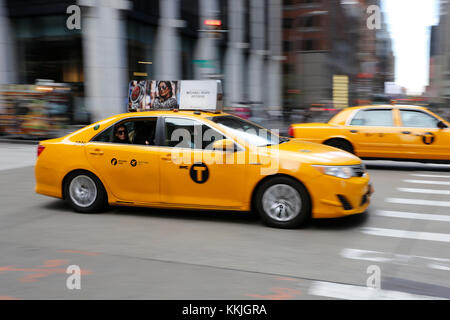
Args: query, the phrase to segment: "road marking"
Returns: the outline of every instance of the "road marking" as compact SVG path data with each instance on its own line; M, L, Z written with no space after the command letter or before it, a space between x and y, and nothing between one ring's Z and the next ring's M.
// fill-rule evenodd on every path
M367 227L362 229L363 233L376 236L380 236L400 238L414 239L419 240L425 240L443 242L450 242L450 234L436 233L423 232L419 232L403 230L388 229L378 228L371 228Z
M439 181L421 180L402 180L405 182L409 183L426 184L444 185L450 185L450 182L444 181Z
M357 260L368 261L380 263L390 263L403 265L406 263L414 263L419 264L426 265L426 267L434 269L447 271L450 270L450 259L439 258L398 254L356 249L346 248L341 251L340 255L344 258L348 259Z
M450 271L450 267L446 266L439 265L434 263L432 263L428 264L429 269L430 268L437 269L439 270Z
M20 299L16 298L8 296L0 296L0 300L18 300Z
M321 296L340 299L353 300L445 300L442 298L412 294L404 292L370 288L361 286L332 283L328 282L314 281L309 289L308 294L317 296Z
M413 188L397 188L398 191L405 192L413 193L428 194L449 195L450 195L450 190L440 190Z
M399 218L412 219L425 220L450 222L450 215L445 215L427 214L415 213L407 212L391 211L381 210L377 210L375 215L382 216Z
M276 300L284 300L293 299L297 297L302 294L302 291L296 289L288 288L272 288L269 290L275 293L273 294L268 295L250 294L245 294L248 296L255 298L263 299Z
M443 201L429 200L415 199L395 198L388 198L384 200L390 203L401 204L420 205L429 206L450 207L450 201Z
M450 180L450 175L439 175L423 174L410 174L413 176L420 177L424 177L441 178L449 178Z

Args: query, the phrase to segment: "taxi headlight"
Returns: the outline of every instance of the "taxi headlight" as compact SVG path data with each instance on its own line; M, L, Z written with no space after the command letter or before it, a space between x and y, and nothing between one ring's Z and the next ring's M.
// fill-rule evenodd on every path
M313 167L320 171L322 173L327 175L334 176L339 178L348 179L354 176L354 172L352 167L348 166L331 166L313 165Z

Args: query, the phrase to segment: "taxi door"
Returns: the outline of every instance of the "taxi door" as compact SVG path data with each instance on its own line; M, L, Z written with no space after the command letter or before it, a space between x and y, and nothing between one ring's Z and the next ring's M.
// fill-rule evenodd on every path
M212 150L211 146L213 141L223 139L223 135L216 130L195 119L179 117L164 117L164 141L160 151L161 202L169 204L197 207L220 208L240 208L244 203L244 186L246 171L245 161L237 161L238 157L245 156L245 151L242 147L230 152Z
M346 127L347 135L352 141L358 156L367 157L395 157L402 153L399 149L400 143L399 135L401 130L396 124L392 108L379 108L375 109L362 109L357 111Z
M112 136L112 127L105 131L92 141L86 144L85 149L86 156L89 162L96 170L100 176L100 178L109 188L114 196L122 201L137 202L159 202L159 147L147 145L138 145L132 144L132 140L128 143L115 143L108 137ZM129 129L129 134L133 135L133 122L129 120L126 124Z
M401 148L406 158L417 159L450 160L450 128L438 128L437 124L439 119L428 113L422 110L416 109L405 109L399 108L399 117L401 120L402 133L401 138Z

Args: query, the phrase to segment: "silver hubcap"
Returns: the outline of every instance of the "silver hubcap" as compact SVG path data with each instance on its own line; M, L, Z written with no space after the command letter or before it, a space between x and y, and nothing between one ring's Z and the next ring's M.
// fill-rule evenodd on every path
M283 222L292 220L299 214L301 209L302 203L300 195L296 189L288 185L284 184L277 184L268 188L264 193L262 199L263 208L266 213L273 219L277 221Z
M69 188L70 198L77 206L85 208L91 206L94 202L97 196L97 189L95 184L93 180L89 177L84 175L81 175L74 178L71 182Z

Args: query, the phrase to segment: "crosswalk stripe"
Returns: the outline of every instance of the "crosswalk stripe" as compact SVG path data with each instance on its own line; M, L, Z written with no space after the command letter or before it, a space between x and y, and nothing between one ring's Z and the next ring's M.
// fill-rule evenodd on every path
M441 178L449 178L450 180L450 175L440 175L424 174L410 174L413 176L420 177L424 177Z
M363 233L376 236L383 236L388 237L403 238L421 240L425 240L443 242L450 242L450 234L437 233L421 232L402 230L391 229L375 228L366 227L361 230Z
M388 198L384 200L389 203L402 204L418 205L431 206L446 207L450 207L450 201L440 201L430 200L414 199L394 198Z
M401 264L415 262L419 263L420 261L425 262L427 267L430 268L440 270L450 270L450 259L438 258L422 256L407 255L382 252L365 250L348 248L343 248L340 254L343 258L354 260L368 261L380 263L392 263Z
M421 180L413 180L407 179L402 181L409 183L426 184L444 185L450 185L450 182L446 181L439 181Z
M378 210L375 215L389 217L402 218L409 219L426 220L439 221L450 222L450 215L445 215L427 214L417 213L405 212L393 211L382 210Z
M434 297L412 294L404 292L371 288L367 287L335 283L319 281L314 281L309 288L308 294L318 296L349 300L443 300L442 298Z
M428 194L449 195L450 195L450 190L443 190L429 189L411 188L397 188L398 191L405 192L413 193Z
M444 266L434 263L431 263L427 265L429 266L427 267L440 270L449 271L450 271L450 267Z

